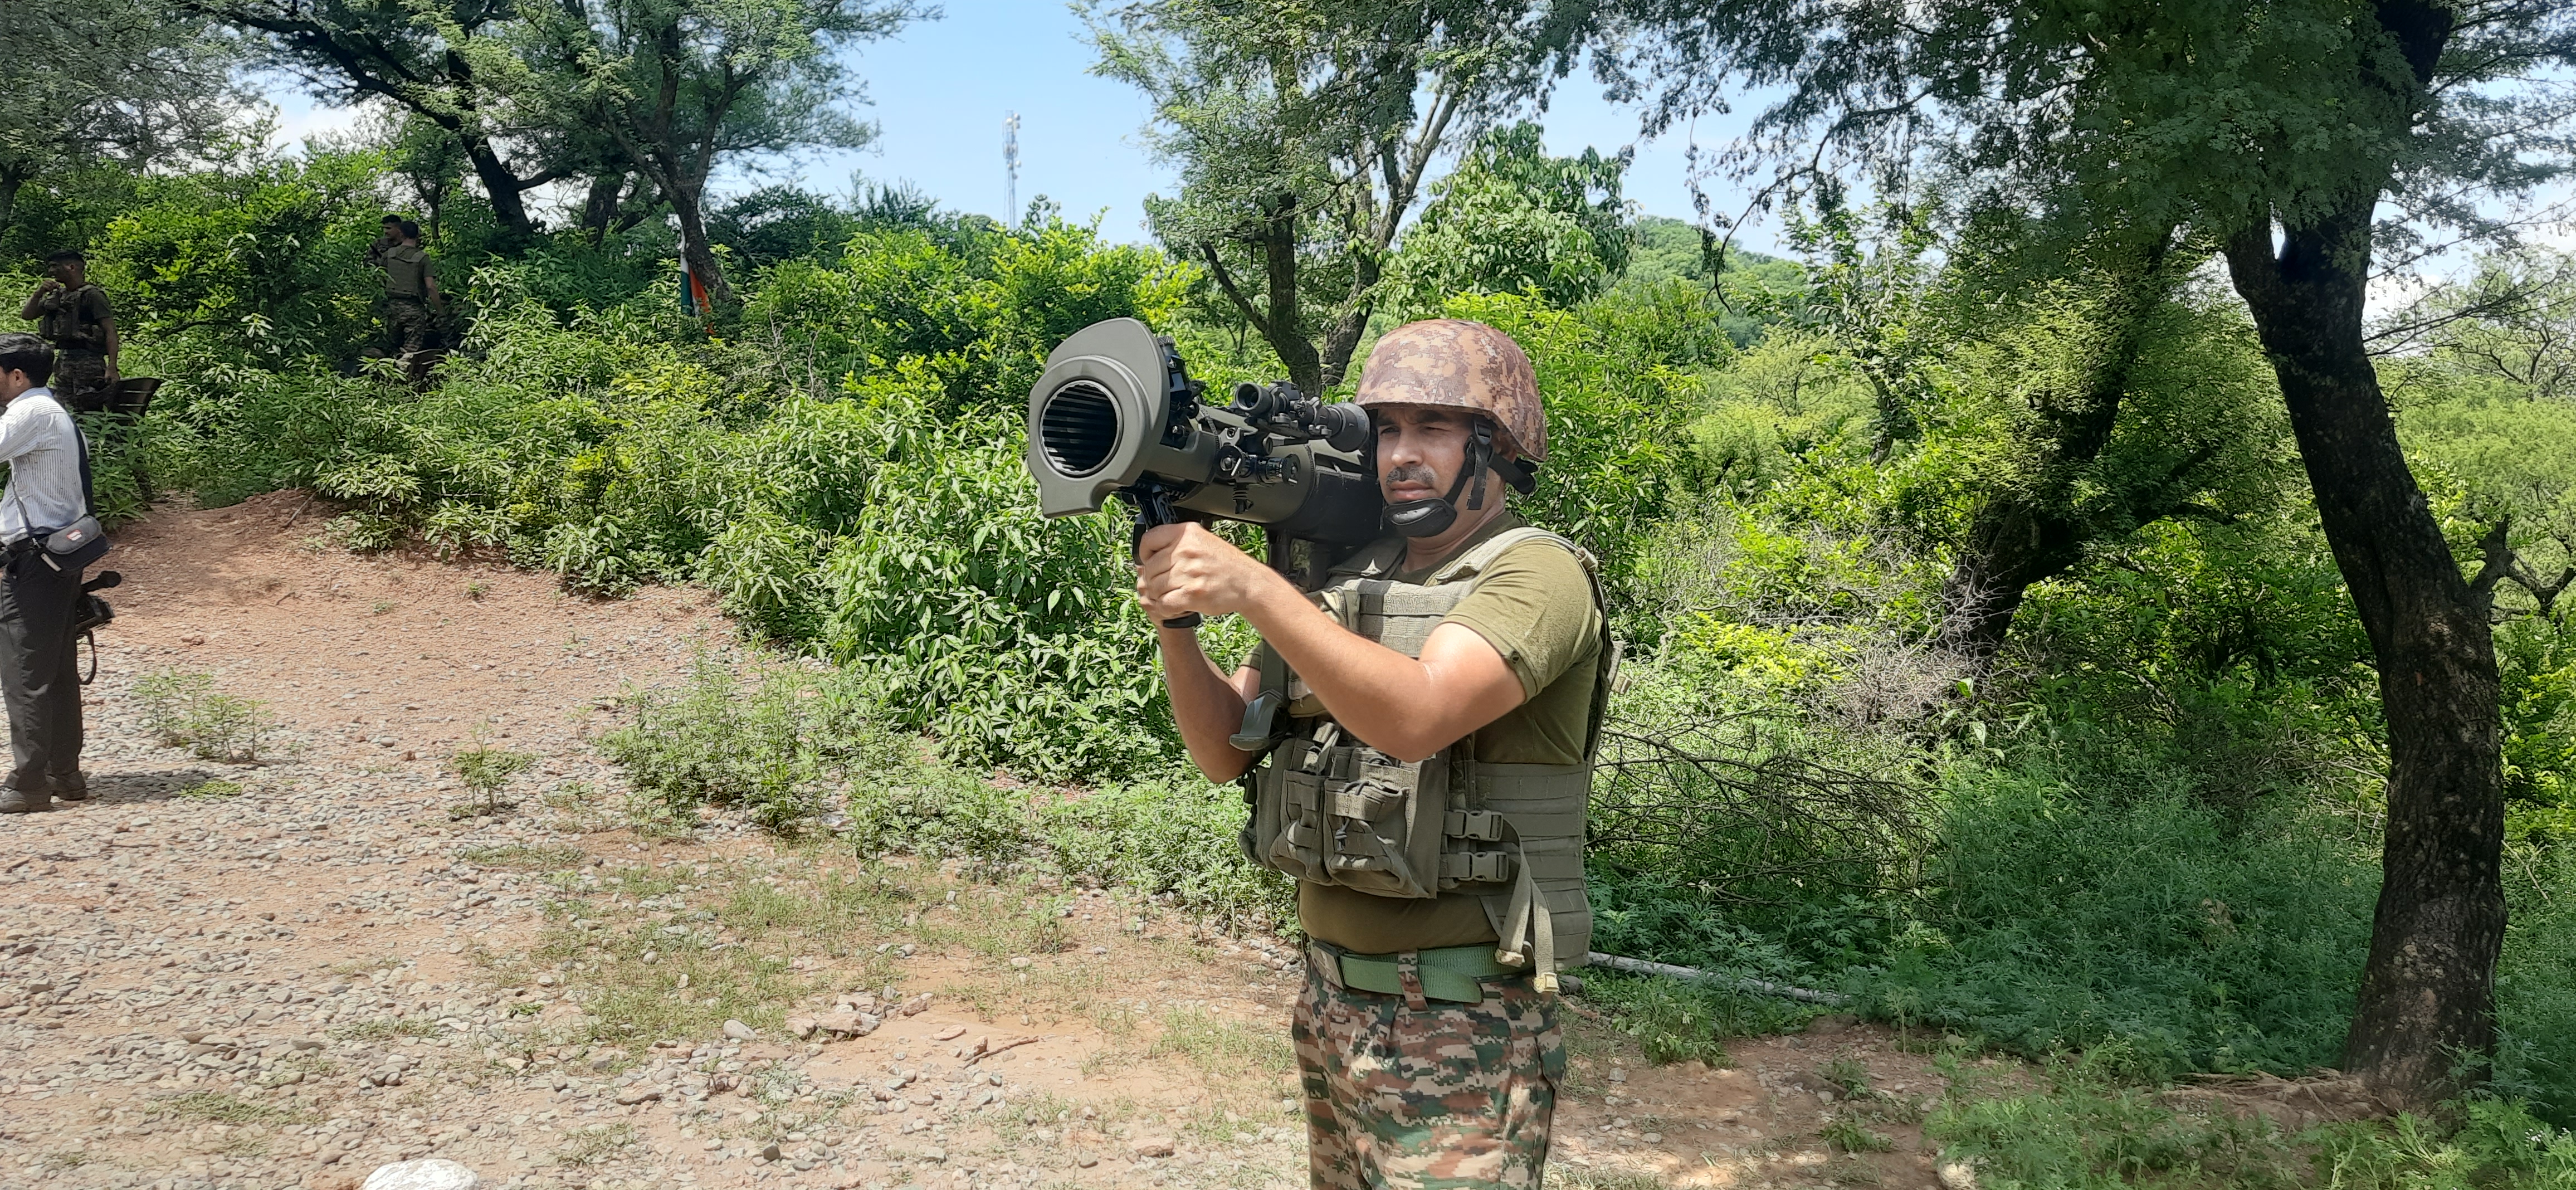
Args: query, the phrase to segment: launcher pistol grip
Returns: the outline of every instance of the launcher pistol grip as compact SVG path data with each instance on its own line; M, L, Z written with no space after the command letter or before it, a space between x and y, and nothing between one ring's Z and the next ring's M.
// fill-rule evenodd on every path
M1134 510L1131 537L1131 557L1141 560L1141 541L1146 532L1155 527L1178 522L1181 518L1174 513L1169 494L1158 485L1141 485L1124 491ZM1204 621L1198 612L1191 612L1161 622L1164 627L1180 629L1197 629Z

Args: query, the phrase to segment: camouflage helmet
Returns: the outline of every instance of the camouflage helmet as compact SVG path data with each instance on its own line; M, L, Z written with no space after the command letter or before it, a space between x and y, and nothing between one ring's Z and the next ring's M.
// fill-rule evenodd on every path
M1544 462L1547 428L1534 369L1521 347L1503 332L1479 322L1438 318L1404 324L1383 336L1370 354L1357 387L1355 402L1365 408L1406 405L1468 409L1481 413L1495 424L1501 454Z

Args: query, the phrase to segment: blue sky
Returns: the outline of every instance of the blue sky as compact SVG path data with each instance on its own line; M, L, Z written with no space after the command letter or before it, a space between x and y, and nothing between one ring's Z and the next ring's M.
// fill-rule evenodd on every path
M790 180L827 194L847 194L854 171L876 181L908 181L952 208L1005 217L1002 119L1014 110L1020 115L1021 201L1044 193L1076 219L1100 215L1103 233L1116 240L1145 242L1141 198L1173 189L1171 171L1151 159L1140 143L1148 108L1138 91L1087 73L1093 58L1081 23L1062 0L949 0L944 19L914 25L895 38L848 51L871 102L855 111L880 126L880 140L868 150L822 154L719 175L715 188L731 193L770 181ZM1559 83L1544 119L1549 146L1559 153L1635 146L1625 193L1643 213L1691 218L1688 147L1694 135L1704 149L1721 149L1746 118L1743 114L1706 118L1654 141L1638 143L1638 111L1601 100L1599 86L1581 72ZM319 110L281 79L268 90L281 115L280 140L291 145L311 134L341 132L355 119L352 112ZM1706 182L1716 211L1732 215L1743 207L1744 190L1719 178ZM1755 250L1778 251L1777 224L1758 222L1738 232L1738 244ZM2576 246L2576 226L2540 228L2534 239L2562 247ZM2456 252L2428 264L2430 273L2453 272L2465 262ZM2543 203L2567 200L2574 188L2559 184L2542 196Z
M846 193L854 171L879 181L910 181L949 207L1004 216L1003 120L1012 111L1020 113L1020 201L1044 193L1076 218L1101 214L1103 233L1117 240L1146 241L1140 200L1149 193L1172 191L1172 173L1151 159L1137 135L1149 112L1138 91L1086 73L1093 59L1080 22L1061 0L950 0L945 18L912 26L896 38L850 51L871 103L857 112L880 126L880 140L868 150L822 154L720 179L719 189L737 190L769 180L794 180L823 193ZM1637 141L1637 112L1601 101L1599 86L1580 74L1561 84L1545 119L1550 147L1564 153L1590 146L1609 152ZM1645 213L1690 217L1685 133L1638 145L1626 192ZM347 113L321 111L281 82L269 96L280 107L282 140L346 127ZM1737 191L1719 181L1711 191L1723 211L1742 204ZM1740 239L1748 248L1772 248L1771 228L1755 227ZM1697 133L1711 148L1724 141L1704 120Z

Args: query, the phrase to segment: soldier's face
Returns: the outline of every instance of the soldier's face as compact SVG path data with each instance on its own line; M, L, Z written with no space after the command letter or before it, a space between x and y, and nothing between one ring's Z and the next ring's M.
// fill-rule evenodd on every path
M1382 493L1387 502L1396 503L1445 496L1462 469L1474 427L1474 416L1460 410L1432 407L1390 406L1375 410L1376 458Z
M77 285L82 282L85 271L85 265L77 261L61 261L52 263L51 274L56 280L66 285Z

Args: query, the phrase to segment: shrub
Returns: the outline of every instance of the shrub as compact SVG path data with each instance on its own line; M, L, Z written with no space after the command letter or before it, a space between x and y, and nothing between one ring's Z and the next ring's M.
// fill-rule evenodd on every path
M785 666L756 671L747 682L713 658L700 657L687 684L675 692L630 694L635 722L602 737L601 750L627 771L636 790L684 821L694 822L699 805L744 805L765 828L784 831L799 829L826 806L826 794L852 767L886 759L894 749L891 737L860 718L865 701L850 678Z
M2176 1112L2150 1089L2128 1082L2124 1055L2115 1045L2077 1058L2053 1057L2044 1065L2045 1089L2016 1093L1953 1063L1951 1092L1923 1124L1926 1137L1939 1143L1942 1159L1973 1165L1979 1184L2012 1190L2113 1190L2141 1186L2226 1186L2262 1190L2325 1186L2342 1190L2463 1190L2501 1186L2554 1190L2576 1189L2576 1135L2540 1122L2519 1102L2479 1098L2458 1105L2450 1125L2415 1116L2322 1126L2291 1137L2263 1119Z
M1658 976L1628 976L1601 968L1583 971L1584 998L1608 1011L1612 1028L1633 1039L1649 1062L1660 1064L1697 1059L1714 1066L1732 1065L1722 1042L1728 1037L1779 1032L1812 1015L1792 1002L1753 995L1705 983L1687 983Z
M1295 889L1287 877L1252 864L1243 854L1238 839L1247 815L1239 786L1211 786L1192 774L1105 788L1051 803L1041 811L1042 831L1056 865L1071 878L1131 886L1149 894L1170 894L1179 904L1237 923L1283 927L1295 920Z
M971 869L987 875L1027 859L1036 839L1026 795L934 762L901 769L873 771L852 781L846 800L848 823L841 835L863 858L903 851L931 858L955 857L967 860Z
M2034 758L2014 767L1969 769L1954 776L1926 909L1865 992L1875 1011L1894 1020L1943 1025L2028 1054L2117 1042L2146 1073L2260 1068L2293 1076L2336 1061L2351 1009L2377 890L2378 869L2368 848L2336 822L2291 801L2268 801L2225 816L2176 786L2171 771L2067 771Z
M166 746L187 747L197 756L217 760L245 762L257 760L262 740L275 730L275 718L260 701L217 692L211 675L166 668L138 678L131 689L147 731Z
M490 747L479 742L475 747L459 751L450 758L449 767L463 782L469 791L483 799L477 812L489 815L500 813L499 792L514 776L528 768L536 760L531 754Z
M959 763L1002 766L1045 779L1125 777L1178 760L1178 739L1165 711L1152 631L1132 598L1127 523L1115 513L1050 521L1037 513L1032 483L1019 463L1021 431L1016 419L976 417L951 428L907 421L854 532L835 547L819 577L825 618L820 641L830 655L869 676L891 725L928 733Z

